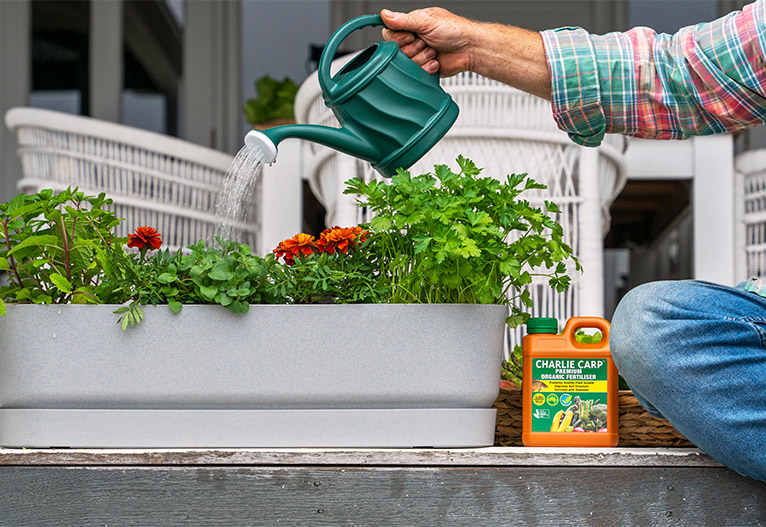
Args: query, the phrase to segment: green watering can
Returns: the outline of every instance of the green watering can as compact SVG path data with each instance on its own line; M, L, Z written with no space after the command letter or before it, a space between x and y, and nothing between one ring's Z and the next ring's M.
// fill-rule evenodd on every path
M354 31L363 27L383 25L380 15L367 15L349 21L338 29L329 40L319 62L318 77L326 105L331 108L342 128L313 125L287 125L259 131L253 130L246 135L245 143L249 150L264 155L266 163L272 163L277 157L277 144L287 138L298 138L318 143L367 161L383 176L390 177L400 168L408 168L429 151L445 134L456 120L459 110L452 98L440 87L438 74L430 75L401 51L395 42L378 42L360 53L334 76L330 76L330 65L341 42Z

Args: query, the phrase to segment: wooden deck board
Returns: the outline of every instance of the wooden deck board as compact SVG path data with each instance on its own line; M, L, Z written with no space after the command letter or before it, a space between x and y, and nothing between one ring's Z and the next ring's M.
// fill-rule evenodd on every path
M0 465L282 465L374 465L397 466L405 465L422 466L565 466L570 465L603 467L608 466L655 466L720 467L721 465L695 448L554 448L488 447L471 449L213 449L0 449Z
M141 450L0 450L0 526L138 525L185 526L366 525L385 526L581 525L606 527L675 525L702 526L735 526L766 525L766 483L744 478L694 449L560 449L494 447L477 449L412 450L296 449Z

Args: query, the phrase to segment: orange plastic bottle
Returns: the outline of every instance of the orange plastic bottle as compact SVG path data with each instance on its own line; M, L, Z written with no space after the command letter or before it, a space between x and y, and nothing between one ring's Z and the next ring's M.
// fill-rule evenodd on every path
M576 317L570 319L561 334L557 334L558 325L555 318L530 318L527 324L528 333L523 339L523 422L522 441L525 446L608 447L616 446L618 442L618 372L612 360L608 342L610 325L606 320L596 317ZM575 340L576 331L582 328L596 328L602 332L600 343L580 343Z

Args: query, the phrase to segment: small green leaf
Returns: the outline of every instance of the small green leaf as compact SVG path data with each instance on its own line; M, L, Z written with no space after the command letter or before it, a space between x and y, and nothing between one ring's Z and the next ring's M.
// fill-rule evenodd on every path
M6 306L1 297L0 299L0 316L5 316L6 314Z
M68 294L72 292L72 287L70 281L63 276L57 273L50 274L51 281L57 288L63 292Z
M412 241L415 241L414 252L417 254L422 252L426 250L433 238L430 237L417 237Z
M212 270L208 276L213 280L222 281L226 281L230 280L234 277L234 273L218 268Z
M8 260L4 257L0 257L0 271L5 271L10 270L10 266Z
M98 304L99 302L98 298L93 292L92 288L85 286L83 286L76 289L73 294L72 299L72 304Z
M508 327L512 329L524 324L528 321L530 315L525 313L518 313L510 316L506 318L506 323Z
M28 288L23 288L16 292L15 297L16 301L21 301L26 300L31 298L31 293Z
M8 210L11 215L24 204L27 198L25 194L22 193L17 195L8 202Z
M175 282L177 280L177 276L175 274L165 273L161 273L157 278L157 280L161 283L167 284Z
M234 313L246 313L249 309L249 303L237 300L236 300L231 303L231 308Z
M228 306L233 303L233 299L225 293L221 293L219 299L220 304L224 306Z
M14 247L12 250L7 253L7 257L17 253L21 249L32 246L57 246L59 240L57 236L53 235L40 235L27 238Z
M180 301L172 300L168 302L168 305L170 309L173 313L179 313L182 309L183 305Z
M171 298L177 296L179 293L179 289L175 287L164 287L163 289L162 287L162 292L166 297Z
M372 219L371 224L372 229L376 231L386 231L391 229L393 225L393 222L391 218L382 216L377 216Z
M218 288L214 286L200 286L200 292L205 299L209 300L213 300L218 293Z
M531 308L533 307L533 302L531 298L531 294L529 290L525 290L523 291L522 291L519 297L521 301L526 307Z
M31 299L36 304L41 304L48 305L52 303L52 297L46 294L41 294Z

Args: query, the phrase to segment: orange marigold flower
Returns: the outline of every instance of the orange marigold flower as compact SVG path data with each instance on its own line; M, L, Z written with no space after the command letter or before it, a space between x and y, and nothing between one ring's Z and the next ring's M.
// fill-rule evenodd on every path
M330 254L334 254L336 250L346 255L349 249L357 247L358 243L366 240L367 231L363 231L361 227L342 228L335 225L334 227L326 229L321 233L320 238L317 242L320 252L326 252Z
M351 228L354 233L359 239L360 242L365 242L367 238L367 234L369 234L369 230L363 230L361 226L356 226Z
M293 265L295 256L306 256L312 254L317 247L316 242L314 237L308 234L300 233L293 237L282 241L278 245L273 251L277 258L283 257L287 265Z
M129 234L128 247L132 247L137 248L143 252L147 250L156 250L160 248L162 243L162 236L155 228L147 226L141 226L136 228L133 234Z

